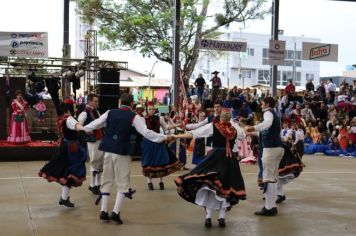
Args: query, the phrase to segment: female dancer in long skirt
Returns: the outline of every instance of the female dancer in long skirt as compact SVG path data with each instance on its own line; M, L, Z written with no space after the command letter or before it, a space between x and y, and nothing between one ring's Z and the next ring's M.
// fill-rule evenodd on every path
M71 100L65 100L61 106L63 115L60 116L57 121L57 127L60 134L60 146L57 152L49 162L44 165L39 172L39 176L44 178L51 182L55 181L62 185L62 193L59 201L59 205L63 205L67 207L74 207L74 203L70 201L69 193L71 187L79 187L86 178L86 171L85 164L87 157L85 150L78 139L76 128L78 121L73 118L74 112L74 102Z
M221 228L225 227L225 219L226 211L239 202L239 200L244 200L246 197L244 182L240 169L238 159L233 157L231 149L234 144L237 133L236 129L230 124L231 115L229 109L224 109L221 114L219 122L213 123L209 123L195 130L180 135L176 135L176 138L199 138L212 137L213 148L209 153L204 161L203 161L187 174L178 177L174 180L178 188L178 194L187 201L205 208L206 212L205 219L205 227L209 228L212 227L211 217L213 208L219 212L218 223Z

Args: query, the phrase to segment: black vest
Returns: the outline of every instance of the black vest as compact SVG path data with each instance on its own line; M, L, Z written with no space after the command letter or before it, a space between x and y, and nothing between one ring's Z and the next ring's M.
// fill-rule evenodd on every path
M77 131L69 129L66 124L66 120L63 121L62 130L63 134L63 138L69 140L76 140L78 139L77 132Z
M262 131L261 132L262 139L263 143L263 147L266 148L283 147L282 141L280 135L281 131L281 127L280 120L274 110L275 109L272 109L268 110L272 113L273 117L273 121L271 126L268 130Z
M86 108L84 112L86 112L86 119L83 126L84 126L90 123L96 119L99 118L100 114L99 113L96 109L91 110L91 108ZM92 134L86 134L85 137L85 141L88 142L95 142L97 141L96 136L93 132Z
M126 108L120 108L118 109L114 109L109 111L108 116L106 121L106 125L104 137L101 142L99 146L99 150L116 154L123 155L134 155L135 135L136 131L134 127L132 127L132 123L135 115L132 111Z

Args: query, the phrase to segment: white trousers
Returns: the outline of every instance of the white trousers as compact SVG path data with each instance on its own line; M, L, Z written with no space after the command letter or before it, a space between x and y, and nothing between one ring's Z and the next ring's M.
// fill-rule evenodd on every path
M284 154L284 149L281 147L277 147L273 148L263 148L262 158L263 170L263 182L266 183L275 183L277 182L278 172L278 168L281 160Z
M131 156L125 155L120 155L112 153L105 152L104 156L103 179L101 190L102 193L110 193L111 188L115 181L117 187L117 191L123 193L128 192L130 181Z
M104 152L103 152L98 149L100 142L101 141L98 141L94 142L89 142L87 143L88 153L90 160L90 170L91 172L95 171L100 172L103 170L104 154Z

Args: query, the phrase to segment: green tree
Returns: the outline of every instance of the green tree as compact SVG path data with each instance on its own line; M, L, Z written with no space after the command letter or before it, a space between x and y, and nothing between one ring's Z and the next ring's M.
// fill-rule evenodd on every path
M103 36L104 40L102 43L104 49L120 48L122 50L138 50L144 56L154 56L158 59L172 64L173 32L173 0L77 0L79 8L85 20L90 23L98 27L99 35ZM249 20L261 19L271 11L265 7L266 0L181 0L181 15L180 60L181 68L185 74L189 77L193 71L199 56L199 43L202 38L212 38L219 34L219 29L226 27L233 23L244 23ZM219 9L215 6L218 1L223 6Z

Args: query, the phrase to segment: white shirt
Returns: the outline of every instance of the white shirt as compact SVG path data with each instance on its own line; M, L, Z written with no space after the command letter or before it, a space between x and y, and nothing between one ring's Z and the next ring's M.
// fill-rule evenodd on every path
M339 95L337 98L337 102L344 102L348 101L348 96L346 95Z
M207 138L213 136L213 124L212 122L205 125L190 131L187 132L193 133L192 134L194 139L199 138Z
M212 122L194 130L188 131L188 132L192 133L194 139L199 138L207 138L213 136L214 129L213 126L214 125ZM245 135L244 134L244 132L242 128L237 125L240 128L238 129L237 130L237 136ZM233 126L236 130L235 125L237 124L234 124Z
M288 129L282 129L280 135L283 142L287 142L290 137L291 139L292 135L292 130L287 128Z
M315 118L311 109L310 108L306 109L308 108L305 108L301 110L301 113L302 115L305 120L311 120L309 119L314 120L315 120Z
M268 129L272 126L273 120L273 116L272 112L267 110L267 111L264 112L263 117L263 122L254 126L254 129L257 131L263 131Z
M304 141L304 131L302 129L298 129L295 133L295 139L294 143L295 145L298 141L302 140L300 141Z
M84 111L83 112L82 111L78 117L78 120L81 125L85 125L84 124L87 118L87 113L88 112ZM90 109L94 109L88 105L86 106L89 107ZM98 114L100 115L99 112Z
M188 124L186 125L186 129L190 130L194 130L203 126L209 123L208 118L206 118L202 121L197 123L192 124Z
M146 123L144 118L139 116L140 115L135 115L134 120L133 118L132 126L135 127L138 132L144 137L150 140L150 141L159 143L165 141L167 136L162 134L159 134L151 130L147 129ZM97 119L93 121L84 127L86 131L90 132L93 130L101 128L106 127L106 121L108 116L109 110L106 112Z
M75 125L79 122L73 118L75 117L69 116L66 121L66 125L68 129L72 130L76 130Z
M327 89L328 87L328 92L336 92L336 87L334 83L330 82L329 84L328 82Z

